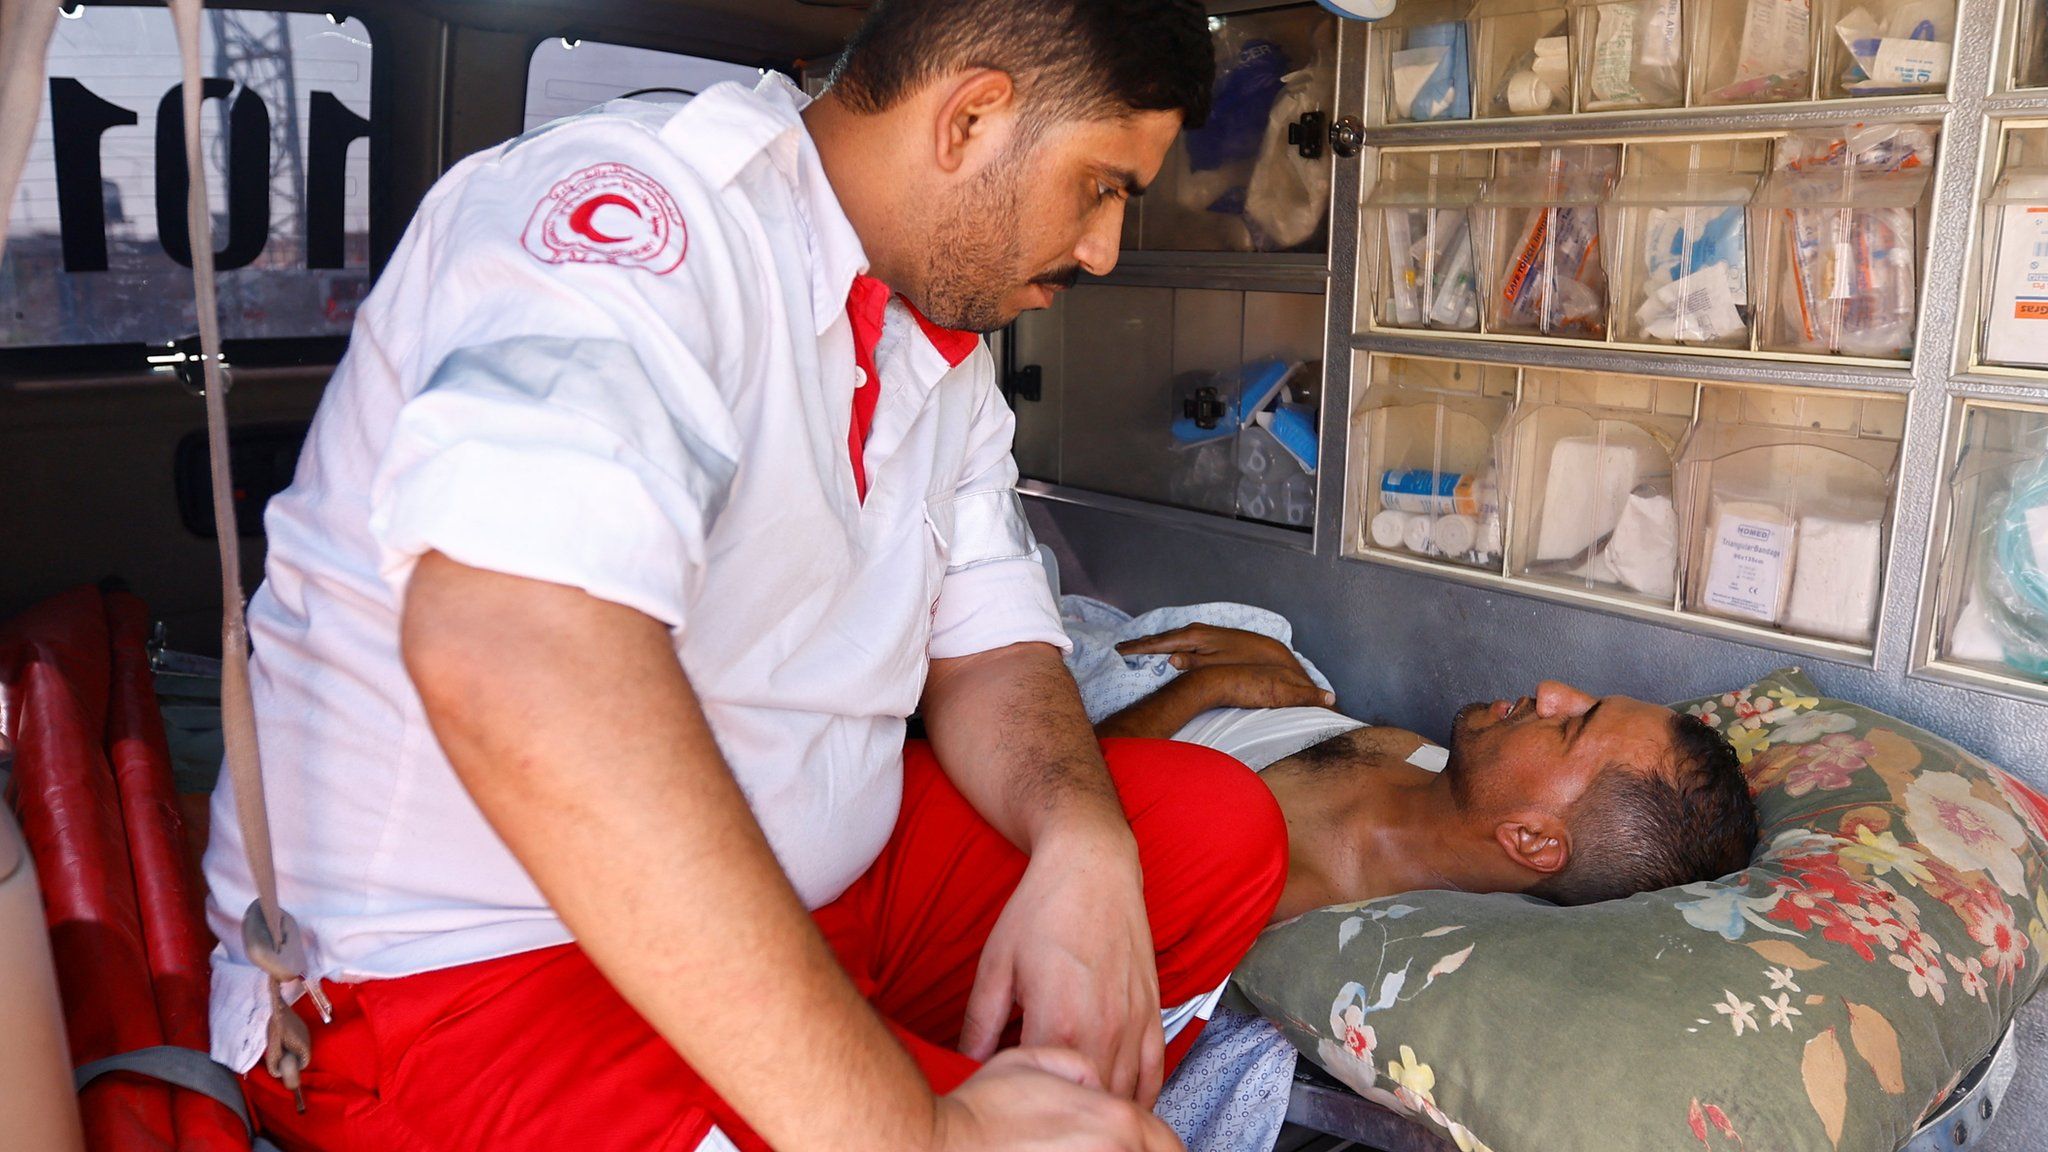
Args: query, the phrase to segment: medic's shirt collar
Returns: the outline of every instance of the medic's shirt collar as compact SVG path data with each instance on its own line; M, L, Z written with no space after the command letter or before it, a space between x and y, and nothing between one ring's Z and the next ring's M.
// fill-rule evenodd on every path
M823 334L844 312L852 279L869 267L864 248L836 198L800 113L811 100L784 74L771 71L751 90L732 83L715 85L696 97L664 127L663 138L701 174L721 188L763 153L797 190L797 204L813 257L810 270L816 334Z
M854 278L867 272L868 263L863 246L838 201L800 113L812 100L782 73L770 71L751 91L737 84L717 84L692 100L684 114L671 119L663 132L665 140L707 178L722 187L764 151L798 191L798 204L814 258L811 267L812 302L817 334L822 335L847 308ZM929 320L905 299L922 332L951 368L959 366L981 341L977 334L944 328Z

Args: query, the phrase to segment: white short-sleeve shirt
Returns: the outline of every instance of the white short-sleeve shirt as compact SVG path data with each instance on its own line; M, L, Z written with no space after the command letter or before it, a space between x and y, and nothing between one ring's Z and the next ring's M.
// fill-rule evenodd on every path
M1014 490L1012 423L985 347L951 363L900 299L891 303L875 358L882 391L863 455L870 490L859 500L846 452L856 372L846 293L867 262L799 117L805 98L781 76L752 89L720 84L682 107L620 104L551 125L458 164L429 194L359 317L348 353L324 396L291 488L269 504L267 578L252 601L253 683L282 901L306 929L315 974L344 981L412 974L563 943L570 935L462 788L433 737L400 659L397 633L407 580L419 556L433 550L469 565L581 588L665 622L719 744L791 882L809 907L829 902L869 866L890 833L899 806L904 719L918 703L929 661L1026 641L1067 645ZM213 999L214 1057L242 1071L261 1053L266 1008L261 977L242 955L236 921L253 894L228 783L222 781L206 863L218 951Z

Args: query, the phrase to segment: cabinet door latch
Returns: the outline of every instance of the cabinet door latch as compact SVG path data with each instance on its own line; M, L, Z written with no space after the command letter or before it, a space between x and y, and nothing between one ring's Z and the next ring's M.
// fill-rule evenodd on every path
M1318 159L1323 155L1326 132L1326 118L1324 113L1318 110L1304 113L1295 123L1289 125L1287 131L1287 142L1294 146L1301 157L1310 160Z
M1287 127L1287 141L1303 159L1314 160L1322 157L1326 138L1334 155L1347 158L1357 154L1364 144L1364 127L1355 116L1343 116L1330 123L1322 111L1309 111Z
M1039 402L1042 398L1042 366L1035 364L1020 366L1009 375L1004 390L1013 404L1018 401Z
M1364 126L1356 117L1347 115L1339 118L1330 126L1328 134L1332 150L1339 157L1347 158L1357 155L1364 143Z

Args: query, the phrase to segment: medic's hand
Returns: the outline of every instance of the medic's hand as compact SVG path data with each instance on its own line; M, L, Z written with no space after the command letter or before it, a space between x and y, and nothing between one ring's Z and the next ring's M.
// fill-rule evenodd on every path
M1019 1048L998 1054L974 1076L937 1103L933 1148L945 1152L998 1149L1032 1152L1177 1152L1184 1148L1165 1123L1137 1105L1104 1093L1089 1061L1074 1052L1055 1048Z
M1170 664L1177 669L1190 670L1210 665L1232 665L1247 664L1285 667L1300 671L1300 666L1287 645L1258 633L1200 623L1196 623L1166 632L1117 644L1117 651L1125 656L1168 654Z
M1319 686L1291 658L1286 665L1256 664L1205 665L1188 672L1180 679L1194 685L1190 689L1209 707L1228 707L1254 709L1292 707L1329 707L1335 705L1335 696Z
M1072 1048L1085 1058L1108 1091L1148 1109L1157 1097L1163 1074L1163 1038L1155 957L1134 839L1119 815L1111 820L1076 817L1047 829L1033 847L1031 861L986 941L966 1010L960 1049L970 1057L986 1061L994 1052L1015 1005L1022 1009L1022 1045Z

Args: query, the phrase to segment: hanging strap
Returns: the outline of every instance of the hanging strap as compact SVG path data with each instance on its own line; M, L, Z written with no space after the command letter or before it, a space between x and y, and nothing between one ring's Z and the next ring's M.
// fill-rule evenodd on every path
M187 211L201 355L213 509L222 578L222 715L227 767L234 787L239 827L257 895L243 917L243 941L250 960L267 974L270 1004L264 1067L292 1090L303 1111L300 1074L310 1061L311 1039L306 1023L287 1006L283 986L301 980L324 1020L330 1018L329 1004L309 970L301 931L279 904L248 669L248 642L240 574L239 540L232 500L225 407L226 381L221 365L213 242L201 143L202 75L199 51L201 0L169 0L181 57L185 160L189 189Z
M284 1000L283 985L301 980L324 1020L331 1010L309 968L300 929L279 905L248 676L248 645L240 578L240 557L231 492L212 237L201 142L202 75L199 52L200 0L168 0L181 55L184 138L189 191L187 209L204 384L213 505L222 574L222 713L228 768L236 794L238 820L258 897L243 916L244 945L251 960L267 974L271 1007L265 1066L298 1096L301 1073L310 1059L310 1031ZM47 47L59 10L58 0L0 0L0 255L4 255L8 218L40 111Z

